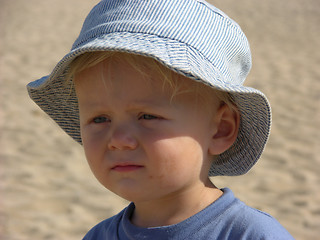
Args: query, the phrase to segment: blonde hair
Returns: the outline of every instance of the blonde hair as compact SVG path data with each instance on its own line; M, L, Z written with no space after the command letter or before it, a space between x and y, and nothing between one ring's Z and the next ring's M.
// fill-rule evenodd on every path
M150 57L143 56L130 53L119 52L111 51L96 51L94 52L89 52L81 55L74 59L69 66L69 70L66 77L67 83L72 84L75 75L80 72L88 68L92 67L101 62L107 59L113 58L114 59L121 59L125 61L130 64L133 68L143 75L147 74L144 68L154 71L160 74L164 81L163 87L168 85L173 92L172 94L172 98L178 94L185 93L186 91L181 91L179 83L181 78L185 76L177 73L166 67L158 61ZM227 104L233 110L237 111L237 108L233 101L231 95L227 92L222 91L215 89L200 82L192 81L194 80L184 77L191 81L194 85L191 89L187 90L187 92L195 91L203 93L198 95L205 100L214 94L223 104ZM141 64L136 64L138 58L145 58L144 65L145 66L141 66ZM204 91L200 91L203 89Z

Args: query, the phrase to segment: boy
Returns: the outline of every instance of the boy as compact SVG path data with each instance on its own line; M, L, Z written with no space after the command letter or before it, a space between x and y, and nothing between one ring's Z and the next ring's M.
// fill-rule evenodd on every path
M101 184L118 195L132 202L128 207L115 216L102 222L89 231L84 239L292 239L289 233L271 216L249 207L234 197L230 189L217 189L208 177L216 175L238 175L246 173L260 157L268 137L271 121L270 107L265 96L257 90L242 85L251 67L251 59L248 43L239 26L219 10L204 1L189 0L133 1L104 0L100 2L88 15L81 32L72 49L57 65L50 75L29 84L28 88L31 98L61 126L70 136L83 145L90 168Z

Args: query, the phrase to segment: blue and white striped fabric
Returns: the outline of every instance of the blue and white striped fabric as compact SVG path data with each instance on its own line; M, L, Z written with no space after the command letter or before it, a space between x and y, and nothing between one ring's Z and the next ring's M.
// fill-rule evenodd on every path
M69 63L78 56L86 52L99 51L122 51L151 57L156 59L164 65L172 70L217 89L230 92L241 113L241 119L239 135L234 145L224 153L220 155L211 167L209 175L240 175L245 173L253 166L260 156L264 148L270 131L271 119L271 112L269 104L265 96L258 90L243 86L244 81L251 68L251 55L248 42L240 27L220 10L202 0L103 0L92 9L85 21L80 34L69 53L58 63L50 75L28 84L28 90L31 98L71 136L81 144L77 101L74 90L64 82Z

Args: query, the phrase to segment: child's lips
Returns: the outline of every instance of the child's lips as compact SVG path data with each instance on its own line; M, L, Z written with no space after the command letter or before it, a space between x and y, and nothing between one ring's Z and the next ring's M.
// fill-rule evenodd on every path
M112 170L119 172L130 172L138 170L144 167L142 165L128 164L120 164L118 165L117 165L113 167L112 166Z

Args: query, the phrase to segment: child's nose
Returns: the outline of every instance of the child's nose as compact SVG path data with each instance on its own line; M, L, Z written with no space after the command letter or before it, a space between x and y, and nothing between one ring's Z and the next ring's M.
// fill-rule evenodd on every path
M108 149L111 150L133 150L137 148L138 144L138 142L136 138L133 133L133 131L127 128L121 127L114 129L113 130L111 133L108 144Z

